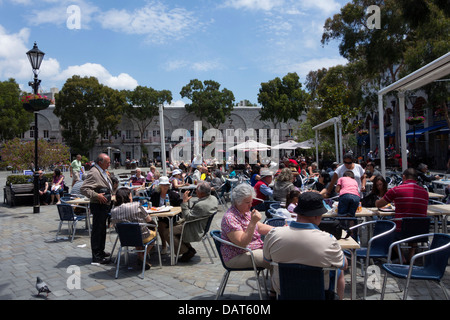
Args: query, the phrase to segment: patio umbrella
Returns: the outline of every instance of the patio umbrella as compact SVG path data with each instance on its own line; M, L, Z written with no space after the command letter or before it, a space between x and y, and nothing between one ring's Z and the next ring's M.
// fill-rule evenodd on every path
M288 140L288 141L283 143L276 146L273 146L272 149L283 149L294 150L298 148L300 144L300 143L297 142L293 140Z
M315 145L314 141L313 139L309 139L309 140L304 141L300 143L299 143L298 147L304 149L310 149L314 147Z
M248 140L244 142L228 149L229 150L234 151L232 150L249 151L263 151L268 150L271 148L270 146L266 144L260 143L254 140Z

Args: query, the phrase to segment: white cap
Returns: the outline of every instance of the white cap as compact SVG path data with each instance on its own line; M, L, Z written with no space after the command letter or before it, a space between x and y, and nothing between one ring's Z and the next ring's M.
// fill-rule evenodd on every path
M161 176L159 179L159 184L162 185L160 184L165 185L170 185L171 183L169 181L168 177L164 176Z

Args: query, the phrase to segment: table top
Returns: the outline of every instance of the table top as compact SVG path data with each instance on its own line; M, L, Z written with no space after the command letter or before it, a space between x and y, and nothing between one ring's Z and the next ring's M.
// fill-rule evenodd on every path
M360 247L360 245L351 237L349 237L346 239L343 238L346 236L346 232L343 230L342 238L339 240L338 241L338 242L342 249L359 249Z
M431 192L429 192L429 198L438 198L440 199L445 197L445 195Z
M431 181L431 183L435 184L446 185L444 186L450 185L450 180L444 180L440 179L442 180L435 180Z
M184 190L195 189L197 188L197 185L194 184L190 184L190 185L179 187L178 189Z
M428 205L428 215L434 215L438 214L443 215L441 214L449 215L450 213L450 205L446 204L437 204L435 205Z
M181 213L181 207L173 207L169 210L171 211L161 212L150 212L147 210L145 211L149 212L150 217L151 216L158 217L172 217L177 215Z
M68 204L88 204L90 203L90 199L88 198L75 198L77 199L71 199L73 200L64 201Z
M362 217L373 216L374 214L373 209L377 210L378 212L377 208L368 208L362 207L362 209L360 212L356 212L355 217ZM331 211L330 213L330 211L328 212L321 217L327 218L325 217L337 217L337 212Z

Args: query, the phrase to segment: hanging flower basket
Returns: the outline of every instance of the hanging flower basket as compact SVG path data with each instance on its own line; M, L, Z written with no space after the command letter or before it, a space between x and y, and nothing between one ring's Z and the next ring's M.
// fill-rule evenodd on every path
M45 96L31 94L22 98L21 100L23 104L24 109L29 112L35 112L43 110L49 107L49 106L52 102L52 100Z
M408 117L406 120L406 122L410 125L417 125L423 123L425 119L423 116L418 116L416 117Z
M368 134L368 130L364 129L360 130L359 129L358 134L362 136L364 135L367 135Z

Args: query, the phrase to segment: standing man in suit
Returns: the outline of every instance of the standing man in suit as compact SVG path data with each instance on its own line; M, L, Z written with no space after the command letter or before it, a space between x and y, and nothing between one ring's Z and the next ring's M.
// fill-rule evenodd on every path
M93 220L91 236L91 246L93 261L97 263L106 264L110 262L109 255L111 254L104 252L105 246L107 223L108 215L111 209L111 196L113 192L113 184L107 170L110 164L110 157L102 152L97 158L94 165L90 170L80 189L81 194L87 196L90 200L90 209L93 216Z
M211 216L213 214L218 211L218 201L216 197L211 195L211 187L209 182L201 182L197 185L196 192L198 198L191 208L189 206L189 200L192 198L187 191L183 195L183 202L181 203L182 215L182 219L178 220L176 225L174 227L174 242L175 250L178 250L179 241L182 240L181 244L180 253L183 254L179 260L181 262L187 262L196 254L196 250L191 246L190 242L200 241L207 223L206 219L190 223L186 225L183 235L183 239L180 239L182 230L183 224L188 221ZM166 230L166 238L169 239L168 228Z

